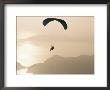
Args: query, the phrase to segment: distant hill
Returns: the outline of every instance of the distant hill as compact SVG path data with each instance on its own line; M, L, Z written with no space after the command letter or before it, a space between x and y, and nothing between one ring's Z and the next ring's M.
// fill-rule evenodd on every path
M54 55L54 56L48 59L43 63L35 64L33 66L29 67L27 72L29 73L38 74L94 74L94 56L90 56L84 55L77 57L67 57L67 58L56 55Z
M21 64L17 62L17 70L19 70L25 68L25 67L21 65Z

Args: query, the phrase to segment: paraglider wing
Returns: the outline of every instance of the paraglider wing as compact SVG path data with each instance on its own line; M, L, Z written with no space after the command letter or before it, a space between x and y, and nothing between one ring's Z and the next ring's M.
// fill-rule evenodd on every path
M55 20L61 23L66 31L67 27L67 25L65 21L61 19L53 18L48 18L43 21L43 25L45 26L50 22Z
M55 18L48 18L44 20L43 21L43 25L45 26L50 22L56 20Z
M67 25L65 21L61 19L57 19L57 21L61 23L66 31L67 28Z

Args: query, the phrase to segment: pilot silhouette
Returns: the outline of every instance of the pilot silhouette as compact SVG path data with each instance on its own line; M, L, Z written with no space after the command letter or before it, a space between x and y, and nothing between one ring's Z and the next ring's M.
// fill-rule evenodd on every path
M50 51L54 49L54 46L51 46Z

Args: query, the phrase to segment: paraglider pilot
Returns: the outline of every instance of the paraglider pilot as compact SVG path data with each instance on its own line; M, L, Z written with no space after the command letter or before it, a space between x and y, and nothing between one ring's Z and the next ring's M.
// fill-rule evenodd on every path
M54 48L53 44L50 49L50 51L54 49Z

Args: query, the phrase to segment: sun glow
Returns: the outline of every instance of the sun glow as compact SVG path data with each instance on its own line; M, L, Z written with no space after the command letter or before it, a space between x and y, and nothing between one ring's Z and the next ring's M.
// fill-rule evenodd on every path
M27 67L32 65L33 64L41 62L39 59L38 59L41 53L41 48L34 45L28 42L27 42L22 45L18 47L17 52L17 61L21 63L22 65Z

